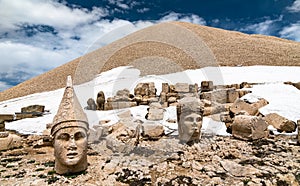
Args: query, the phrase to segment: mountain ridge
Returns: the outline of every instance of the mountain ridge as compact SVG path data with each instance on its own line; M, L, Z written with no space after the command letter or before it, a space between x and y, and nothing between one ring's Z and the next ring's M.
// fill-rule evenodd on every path
M235 31L231 31L183 22L168 22L151 26L133 33L112 43L73 60L65 64L10 88L0 93L0 101L2 101L27 95L40 92L49 91L64 87L66 78L69 75L73 76L77 84L93 79L95 75L119 66L133 66L137 68L141 71L141 75L154 74L163 74L190 69L195 69L210 66L247 66L258 65L281 66L300 66L300 43L271 36L255 35L246 34Z

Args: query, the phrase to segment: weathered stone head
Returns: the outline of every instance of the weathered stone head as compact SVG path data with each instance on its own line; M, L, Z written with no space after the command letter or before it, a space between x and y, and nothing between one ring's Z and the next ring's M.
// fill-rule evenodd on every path
M72 80L70 76L68 76L67 85L57 113L53 121L53 125L51 129L51 136L54 138L53 141L55 160L55 169L56 173L60 174L64 174L80 172L86 170L87 166L87 156L88 134L89 129L88 122L86 115L83 111L74 91L72 84Z
M192 142L198 142L201 136L201 132L203 115L203 107L202 103L199 98L191 97L186 97L180 100L179 99L179 103L177 107L177 114L178 126L179 138L181 142L186 142L184 143Z

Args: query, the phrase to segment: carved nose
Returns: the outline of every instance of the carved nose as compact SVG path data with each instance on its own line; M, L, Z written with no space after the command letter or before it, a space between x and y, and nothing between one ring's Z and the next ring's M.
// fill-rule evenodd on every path
M68 149L71 150L76 150L77 148L77 146L74 139L72 137L69 141Z

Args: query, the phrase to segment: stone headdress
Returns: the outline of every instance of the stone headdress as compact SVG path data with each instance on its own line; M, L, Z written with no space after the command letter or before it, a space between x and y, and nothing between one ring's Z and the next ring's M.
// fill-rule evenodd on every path
M75 93L73 88L71 76L67 76L67 83L62 100L61 100L58 111L53 120L53 124L51 130L51 135L54 136L56 132L60 130L61 129L71 127L79 127L84 128L87 132L89 128L88 121L87 117L82 108Z
M193 97L186 97L178 101L179 103L177 107L177 119L178 123L180 121L180 117L184 117L192 113L196 113L202 115L203 115L204 109L204 105L199 98Z

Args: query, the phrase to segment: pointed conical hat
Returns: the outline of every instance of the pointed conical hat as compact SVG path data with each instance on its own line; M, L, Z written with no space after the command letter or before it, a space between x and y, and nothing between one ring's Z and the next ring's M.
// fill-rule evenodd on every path
M63 97L60 103L58 111L53 120L53 125L51 129L51 135L54 136L57 131L63 128L74 127L80 127L86 129L87 131L89 127L88 125L88 121L87 117L82 108L75 93L73 88L71 76L68 76L67 81L67 85L64 92Z

